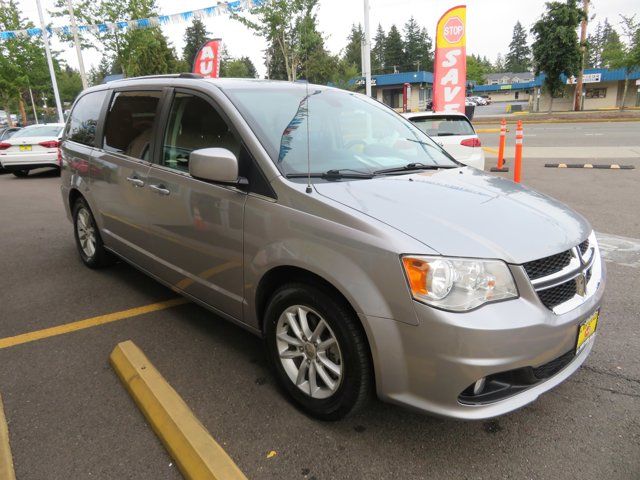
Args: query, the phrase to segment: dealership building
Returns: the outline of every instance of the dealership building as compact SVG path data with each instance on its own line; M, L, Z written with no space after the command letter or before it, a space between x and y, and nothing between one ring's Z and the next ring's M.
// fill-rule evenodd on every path
M617 108L623 105L623 100L625 73L625 69L585 69L583 77L582 108L586 110L599 109ZM493 80L493 84L476 85L473 89L473 95L489 95L493 102L505 102L524 101L528 102L530 111L547 111L551 100L550 95L543 90L544 78L544 74L522 81L507 83L497 81L487 76L488 83ZM563 76L564 88L561 94L553 98L553 111L562 111L573 110L573 102L576 85L576 79ZM636 70L629 75L629 83L624 103L625 107L640 107L640 70ZM504 78L506 74L493 74L500 79Z
M432 98L433 80L433 73L424 71L418 71L416 72L411 72L375 75L372 76L372 96L378 100L395 109L402 110L403 106L403 91L405 83L410 85L410 90L407 101L407 107L409 111L422 111L426 110L427 101ZM353 82L360 88L364 90L364 78L359 78Z

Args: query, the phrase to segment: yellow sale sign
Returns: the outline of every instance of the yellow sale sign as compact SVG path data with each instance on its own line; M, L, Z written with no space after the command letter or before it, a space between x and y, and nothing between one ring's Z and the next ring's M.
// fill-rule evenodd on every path
M437 25L436 36L436 46L434 66L433 109L437 111L458 111L464 113L465 109L466 65L466 5L461 5L449 9L440 19Z

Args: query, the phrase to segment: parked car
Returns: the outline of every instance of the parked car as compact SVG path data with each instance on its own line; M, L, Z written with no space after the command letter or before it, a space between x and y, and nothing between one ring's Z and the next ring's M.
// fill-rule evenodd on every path
M483 98L486 102L487 105L490 105L492 102L492 100L490 96L488 95L482 95L481 98Z
M415 113L406 113L402 115L415 124L448 152L454 158L463 164L483 170L485 162L485 157L480 140L471 123L464 114L455 112L419 112Z
M0 142L0 166L18 177L24 177L28 175L30 170L41 168L54 168L59 170L59 141L61 137L64 124L53 123L49 124L32 125L24 128L15 133L9 138Z
M14 135L17 132L21 130L21 127L8 127L4 128L0 128L0 141L7 139Z
M321 86L297 83L231 79L204 79L188 74L117 81L86 90L76 99L62 142L62 197L74 232L80 258L90 269L108 266L118 256L206 308L264 338L267 356L275 377L293 401L312 416L335 420L361 408L374 390L382 400L445 416L467 419L494 417L524 406L569 377L585 361L593 346L606 276L597 241L587 220L561 203L521 185L460 164L415 125L380 103L360 94ZM579 394L568 386L562 395Z
M479 106L484 106L488 104L488 102L483 97L477 96L472 96L474 97L469 97Z
M465 102L466 106L468 104L474 106L478 106L478 102L472 97L466 97Z

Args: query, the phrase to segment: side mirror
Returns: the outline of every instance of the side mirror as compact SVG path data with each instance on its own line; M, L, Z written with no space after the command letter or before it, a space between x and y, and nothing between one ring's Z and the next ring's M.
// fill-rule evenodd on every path
M239 183L238 170L238 161L235 155L229 150L222 148L206 148L192 151L189 158L189 172L192 177L206 181L235 184Z

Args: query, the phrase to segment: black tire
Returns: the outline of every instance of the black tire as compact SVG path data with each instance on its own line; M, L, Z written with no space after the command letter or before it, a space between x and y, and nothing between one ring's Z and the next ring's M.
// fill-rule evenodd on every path
M361 409L371 397L373 386L373 375L368 345L363 331L355 315L344 300L328 289L321 286L302 283L290 283L279 288L272 296L266 309L264 323L266 349L270 364L279 383L298 407L311 416L323 420L333 421L338 420ZM337 341L341 357L342 375L338 388L327 398L312 398L308 392L303 392L288 375L281 360L276 338L278 321L281 315L289 308L298 305L308 307L322 317Z
M115 263L115 257L109 252L105 248L92 212L84 198L79 198L74 204L72 208L73 216L74 236L79 254L82 261L87 267L94 269L106 267ZM81 212L87 212L90 225L93 229L95 241L95 251L90 255L85 252L80 242L78 227L78 217Z
M13 175L19 178L23 178L28 176L29 172L29 170L16 170L12 171Z

